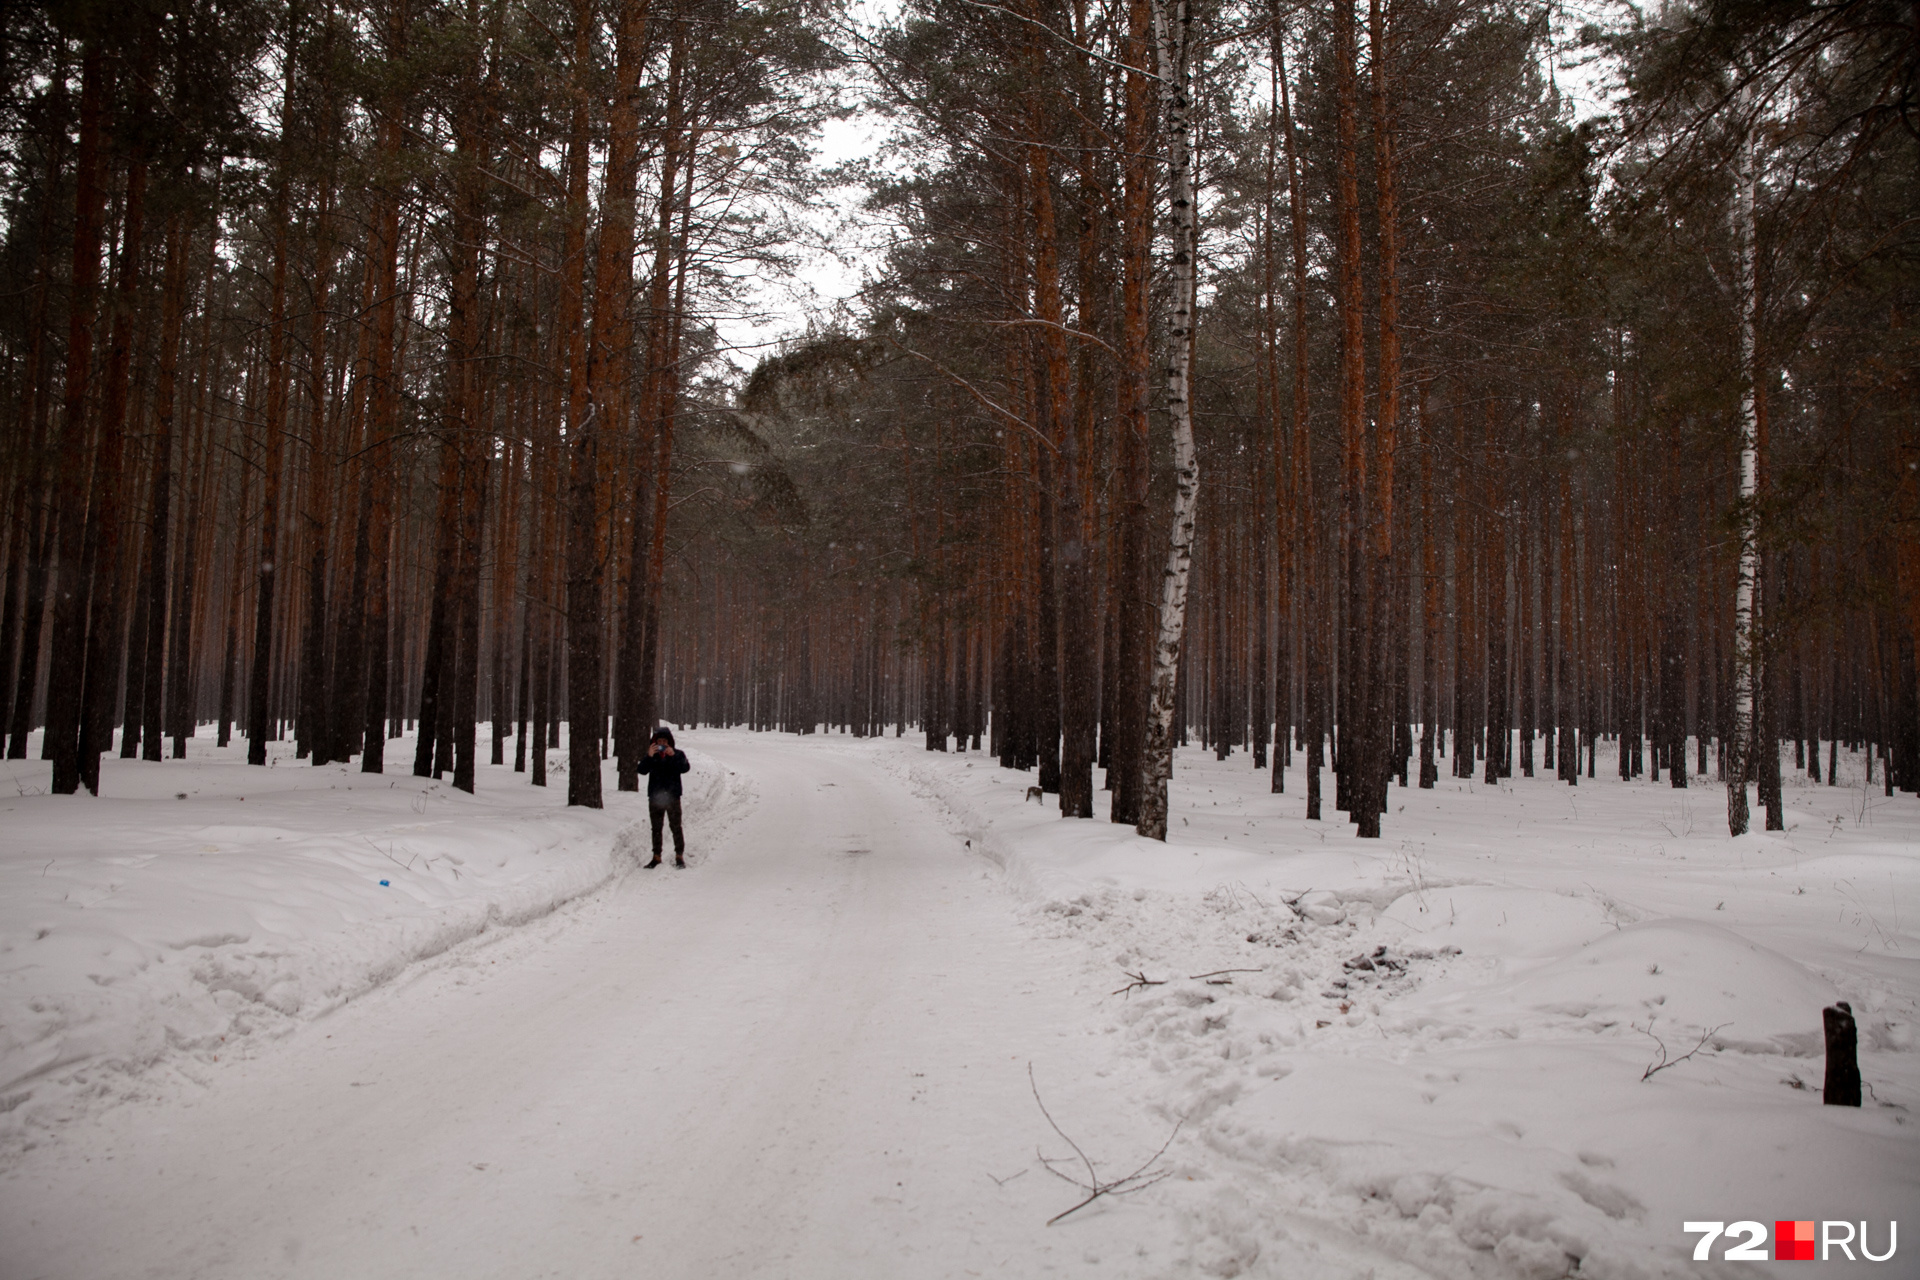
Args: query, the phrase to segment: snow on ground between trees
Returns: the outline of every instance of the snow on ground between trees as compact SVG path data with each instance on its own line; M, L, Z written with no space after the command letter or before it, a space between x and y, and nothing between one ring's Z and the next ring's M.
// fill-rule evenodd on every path
M540 918L632 865L648 844L644 800L607 789L609 808L597 812L564 806L564 751L556 751L557 786L538 790L503 767L481 766L476 796L406 772L364 775L356 763L314 768L291 760L291 743L270 743L270 768L246 767L243 746L222 750L195 738L188 760L155 765L105 758L100 798L47 796L44 761L5 761L0 786L17 794L0 802L0 1160L29 1148L52 1128L98 1107L154 1091L154 1068L198 1077L220 1057L247 1054L256 1036L272 1039L481 934ZM689 821L732 805L742 784L718 769L696 769L686 781ZM389 755L411 759L411 737Z
M1435 791L1391 788L1384 840L1362 843L1329 804L1327 822L1304 822L1298 767L1279 796L1243 754L1222 762L1196 747L1178 752L1169 843L1160 846L1105 822L1069 823L1024 797L1032 776L1002 770L981 754L940 756L889 741L881 759L947 808L952 822L1022 887L1042 928L1086 942L1089 967L1112 978L1104 1007L1114 1031L1163 1078L1165 1117L1185 1120L1166 1194L1177 1199L1206 1268L1218 1276L1349 1275L1348 1254L1321 1249L1331 1230L1373 1241L1385 1275L1634 1277L1701 1274L1683 1220L1868 1219L1877 1234L1920 1200L1920 1068L1913 1029L1920 1004L1920 803L1862 787L1857 756L1850 787L1788 782L1788 831L1726 838L1723 789L1699 778L1689 790L1604 777L1571 789L1547 777L1486 785L1446 777ZM1861 1110L1823 1106L1822 1006L1848 999L1860 1023L1862 1074L1873 1090Z

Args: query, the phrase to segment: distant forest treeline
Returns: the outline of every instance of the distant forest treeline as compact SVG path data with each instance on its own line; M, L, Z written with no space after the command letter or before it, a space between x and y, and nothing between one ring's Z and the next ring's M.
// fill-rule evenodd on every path
M603 755L627 788L653 722L920 734L1030 770L1068 816L1093 817L1100 768L1114 818L1163 835L1169 735L1282 772L1302 752L1308 816L1321 817L1321 770L1362 834L1378 835L1389 785L1547 770L1575 784L1613 738L1620 775L1724 780L1738 832L1750 782L1777 827L1782 760L1832 782L1840 744L1867 749L1880 786L1920 791L1920 342L1920 26L1896 0L1694 0L1576 34L1538 3L917 0L876 28L821 0L78 0L12 9L4 54L0 363L0 726L16 759L38 731L56 792L98 787L100 755L180 756L195 732L243 733L253 763L285 735L304 759L475 779L482 739L540 786L568 724L568 802L598 805ZM742 372L722 336L809 234L802 215L826 183L861 183L890 244L854 308ZM823 174L809 163L813 130L853 96L892 121L892 154ZM1572 58L1611 89L1610 111L1580 119L1555 82ZM411 762L385 759L411 721L421 725Z

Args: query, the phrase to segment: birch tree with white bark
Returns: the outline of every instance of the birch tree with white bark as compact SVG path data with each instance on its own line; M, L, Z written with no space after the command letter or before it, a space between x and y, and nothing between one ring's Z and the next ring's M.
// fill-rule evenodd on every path
M1755 646L1758 561L1757 534L1758 421L1756 397L1759 373L1756 356L1759 311L1756 285L1755 206L1756 171L1752 126L1740 146L1733 215L1738 257L1737 297L1743 382L1739 414L1739 490L1736 515L1738 562L1735 602L1732 715L1726 742L1725 778L1728 790L1728 823L1731 836L1745 835L1749 825L1747 784L1751 766L1749 746L1752 734L1756 670Z
M1153 651L1137 831L1144 836L1165 841L1168 821L1168 785L1171 773L1175 687L1184 629L1199 483L1190 394L1194 325L1197 214L1193 184L1191 96L1189 90L1192 17L1190 0L1153 0L1152 17L1164 129L1166 134L1172 232L1172 283L1166 375L1168 407L1172 428L1176 485L1167 558L1162 580L1158 632Z

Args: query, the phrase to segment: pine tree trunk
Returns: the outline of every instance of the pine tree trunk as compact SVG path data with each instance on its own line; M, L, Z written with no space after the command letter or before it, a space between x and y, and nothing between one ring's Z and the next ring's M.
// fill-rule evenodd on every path
M208 259L202 292L203 306L198 368L189 402L190 412L185 458L199 454L200 462L181 539L169 639L166 721L173 759L185 759L185 740L195 732L197 712L196 627L204 606L197 594L199 571L205 560L202 525L212 491L215 450L210 447L211 426L206 409L213 375L212 324L214 313L212 281L218 261L219 225L216 216L209 229Z
M43 751L52 761L51 792L72 795L81 784L80 731L90 589L84 563L88 523L87 500L93 457L86 413L91 368L93 325L100 274L100 244L105 192L100 159L109 88L104 53L91 40L83 51L79 141L76 169L73 256L70 278L70 320L64 388L64 404L56 478L58 569L54 592L50 667L47 685L46 726Z
M667 336L663 351L662 376L658 387L649 524L651 532L647 562L647 585L637 704L640 721L646 728L658 722L661 602L664 592L667 523L671 507L672 454L679 408L682 343L691 242L691 220L695 171L689 159L683 166L685 178L678 200L680 226L673 261L674 280L669 310L662 320ZM691 130L683 141L689 156L698 144L698 130ZM811 668L806 673L811 709Z
M626 604L619 659L619 682L615 714L615 753L618 760L618 790L637 791L640 758L653 725L645 721L651 716L647 647L652 590L650 546L654 520L654 463L662 408L663 384L668 376L668 313L672 302L673 220L684 146L683 111L684 41L682 26L677 20L669 51L666 104L668 117L663 138L659 195L652 235L652 265L643 320L646 327L638 418L639 425L627 561Z
M526 627L530 632L533 670L527 682L532 706L529 719L530 785L547 786L547 763L555 717L556 635L562 612L556 590L559 557L562 482L566 462L557 430L562 408L558 377L551 377L543 391L533 445L531 496L536 508L535 539L528 571L529 586ZM557 374L572 337L559 324L549 324L551 366ZM566 266L564 261L559 316L566 313ZM571 191L571 168L567 180Z
M683 122L685 44L683 24L676 22L668 58L667 114L655 224L652 233L653 263L648 285L637 460L628 561L627 607L620 659L621 681L616 742L620 790L638 791L638 763L655 722L654 671L657 660L657 597L664 573L665 496L663 464L670 460L673 385L674 225L681 170L691 144ZM653 555L656 527L662 556L657 566Z
M442 400L443 418L440 440L431 595L421 663L418 699L418 732L412 769L414 776L440 778L451 765L450 744L439 731L450 710L451 682L444 679L450 660L449 649L457 623L453 586L456 573L463 476L461 456L464 394L450 361ZM471 305L471 296L455 301L449 315L449 347L460 342L456 334L464 318L456 309Z
M138 758L142 709L144 704L145 655L151 610L145 561L151 539L150 526L142 538L142 520L131 510L123 528L129 544L123 548L123 575L130 584L133 600L132 617L125 631L121 665L124 670L123 692L120 705L120 759ZM126 498L132 506L136 494L151 486L151 477L143 473L142 462L136 462L125 477ZM106 742L110 740L114 718L109 717Z
M20 631L28 569L30 529L37 535L38 511L28 503L36 469L35 448L28 443L16 451L9 469L6 574L0 586L0 700L0 745L4 745L5 726L11 723L17 672L14 655L20 646ZM24 429L19 436L23 441L30 431L37 380L32 353L22 387L20 422Z
M1288 567L1291 540L1284 535L1287 507L1283 414L1280 409L1280 371L1274 206L1277 200L1278 142L1281 130L1280 93L1285 33L1276 2L1269 4L1270 40L1269 101L1258 240L1260 258L1259 407L1253 473L1255 650L1254 663L1254 768L1266 768L1270 733L1274 749L1269 778L1270 793L1284 794L1290 679L1287 600L1291 585ZM1271 467L1272 513L1263 510L1268 493L1260 468ZM1279 621L1278 634L1269 634L1275 616Z
M1420 385L1419 419L1422 439L1421 458L1422 656L1422 729L1418 785L1422 789L1433 789L1437 785L1436 736L1440 722L1439 665L1441 638L1441 588L1435 533L1436 510L1433 495L1433 468L1437 446L1433 436L1433 421L1428 408L1428 384L1424 380Z
M338 631L333 644L331 696L332 757L346 762L362 751L368 686L366 660L366 626L371 553L373 479L368 462L374 331L382 260L380 228L376 225L368 238L363 267L351 378L348 388L342 453L348 459L342 513L353 512L347 555L345 599L337 609Z
M1301 647L1301 709L1306 749L1306 818L1319 821L1321 815L1321 772L1324 739L1323 700L1325 674L1319 612L1320 573L1318 523L1312 498L1313 482L1311 461L1308 308L1307 217L1300 170L1299 146L1291 106L1291 89L1284 63L1284 45L1274 45L1286 165L1290 232L1292 338L1293 342L1290 506L1287 537L1298 566L1291 594L1294 614L1289 630L1299 636Z
M1041 785L1046 792L1059 791L1062 817L1092 817L1092 671L1087 665L1093 654L1088 530L1084 518L1083 429L1067 417L1068 376L1051 171L1047 149L1037 144L1028 147L1028 182L1033 223L1034 310L1040 324L1037 334L1036 425L1045 441L1041 454L1041 576L1042 682L1057 683L1058 746L1052 732L1042 734ZM1044 120L1037 99L1029 103L1029 127L1038 135ZM1057 629L1057 643L1049 647L1047 632ZM1058 460L1057 485L1048 473ZM1048 776L1057 749L1057 775Z
M589 131L587 71L594 14L590 0L578 0L575 13L576 35L574 102L569 149L569 189L563 270L561 327L570 336L567 420L566 653L567 711L569 724L568 805L602 807L598 741L604 716L601 679L602 667L601 551L599 546L597 492L599 473L598 432L589 398L588 356L581 291L584 275Z
M482 543L492 444L482 388L489 325L481 288L487 227L484 169L491 163L488 112L480 82L481 66L491 51L476 47L466 57L455 124L457 177L454 195L451 288L446 349L447 382L452 414L450 443L457 453L458 488L454 575L450 596L459 625L457 660L442 670L443 695L449 703L454 788L473 794L476 785L478 680L480 660ZM477 20L477 8L469 6L469 24Z
M87 631L87 669L80 745L82 782L97 796L101 754L110 748L126 655L125 607L133 566L128 544L133 522L125 515L135 478L125 466L132 357L137 338L144 245L144 210L148 181L148 156L143 134L153 116L149 91L159 46L158 21L146 20L128 91L135 136L127 156L116 295L100 409L100 429L94 445L94 496L88 515L87 563L92 566L93 596Z
M1335 0L1333 17L1336 94L1336 123L1334 199L1336 260L1335 299L1341 334L1339 407L1342 449L1341 531L1341 572L1345 582L1337 706L1336 805L1347 812L1363 837L1377 836L1378 820L1371 785L1375 725L1371 712L1374 690L1371 529L1362 263L1359 189L1357 37L1351 0Z
M1116 393L1116 499L1119 504L1116 607L1115 743L1109 757L1110 821L1132 825L1138 823L1149 690L1150 638L1155 622L1149 583L1149 479L1148 430L1150 347L1148 312L1153 181L1148 153L1151 101L1146 71L1150 29L1149 0L1129 0L1123 111L1120 354ZM1012 708L1023 708L1026 700L1015 696Z
M1534 777L1534 743L1537 721L1535 650L1535 624L1536 612L1533 589L1535 546L1528 533L1533 529L1528 500L1523 498L1517 503L1512 526L1516 534L1516 566L1517 616L1516 639L1519 650L1519 725L1520 763L1523 776Z
M1507 635L1508 493L1499 472L1505 465L1505 441L1498 439L1495 402L1487 399L1488 497L1485 527L1486 625L1487 701L1488 719L1484 782L1495 786L1502 777L1510 776L1508 754L1511 740L1508 697L1510 684Z
M24 759L33 722L49 576L58 529L58 509L49 490L50 415L51 401L50 301L57 249L53 218L57 199L49 192L43 195L39 239L38 286L29 351L30 370L24 390L22 419L27 447L21 466L18 496L22 518L16 526L16 554L23 554L17 665L11 681L11 710L7 723L7 759ZM59 175L68 122L64 65L57 79L48 116L49 137L47 147L49 178ZM10 644L4 651L10 657L14 651Z
M370 396L365 467L370 479L368 502L367 569L364 612L365 698L363 709L362 772L382 773L390 707L391 542L393 519L393 480L392 441L397 427L402 367L398 359L401 154L404 146L407 105L397 92L390 92L382 106L378 147L381 185L376 203L374 245L374 322ZM393 0L387 23L386 56L395 61L405 56L407 36L406 0Z
M221 663L221 679L216 716L216 746L222 748L230 745L239 657L241 589L236 572L234 582L229 584L228 598Z
M254 647L248 702L248 764L265 766L269 696L273 668L281 471L288 393L286 358L286 301L289 158L281 155L271 210L273 240L268 327L268 348L263 496L259 529L258 576L255 599ZM284 148L292 118L299 6L289 7L283 72L284 84L279 130Z
M1570 475L1562 470L1559 487L1556 581L1558 621L1555 638L1555 725L1557 770L1559 779L1577 787L1579 777L1577 683L1575 656L1577 652L1575 598L1575 532L1574 509Z
M327 699L328 575L336 458L328 437L327 330L334 251L332 231L333 177L329 172L317 196L315 255L309 334L308 419L308 477L305 509L306 559L306 614L301 643L297 750L309 754L314 767L332 762L337 729L336 710Z
M1378 390L1371 465L1372 496L1367 513L1367 644L1366 700L1362 735L1360 812L1356 815L1359 836L1378 839L1392 761L1395 698L1392 686L1395 618L1392 563L1395 523L1395 488L1400 392L1400 344L1398 314L1399 240L1393 110L1390 95L1391 56L1387 14L1383 0L1370 0L1369 37L1379 256L1378 279ZM1360 412L1364 415L1364 359L1355 360L1362 390Z
M165 237L160 348L154 419L154 456L149 507L151 524L143 569L149 613L144 652L135 656L145 667L141 713L143 759L154 762L162 760L163 712L168 606L168 555L172 540L173 434L177 400L177 372L185 303L190 232L184 213L175 210L168 215Z
M488 496L490 467L485 448L474 438L483 428L477 423L469 428L463 470L458 605L460 623L458 660L452 671L451 709L454 787L472 795L476 786L478 685L481 627L480 573L485 504ZM475 389L470 385L466 394L472 399Z

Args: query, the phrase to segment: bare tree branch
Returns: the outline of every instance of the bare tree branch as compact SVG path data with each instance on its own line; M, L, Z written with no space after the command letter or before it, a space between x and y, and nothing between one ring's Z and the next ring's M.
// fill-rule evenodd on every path
M1150 1157L1130 1173L1110 1182L1101 1182L1093 1163L1083 1150L1058 1124L1047 1109L1039 1093L1030 1061L1028 1070L1030 1086L1039 1109L1056 1134L1069 1145L1087 1170L1087 1179L1084 1183L1055 1167L1056 1162L1036 1151L1043 1166L1056 1175L1087 1193L1083 1199L1049 1219L1046 1225L1051 1226L1104 1196L1128 1194L1144 1189L1170 1176L1171 1170L1148 1171L1161 1159L1184 1124L1184 1117L1176 1123L1161 1147Z
M1641 1077L1643 1082L1649 1079L1660 1071L1679 1064L1693 1057L1705 1047L1711 1038L1731 1023L1719 1024L1703 1033L1693 1049L1678 1057L1669 1060L1667 1047L1661 1039L1652 1033L1653 1020L1650 1019L1648 1026L1642 1031L1660 1047L1660 1061L1648 1066Z

